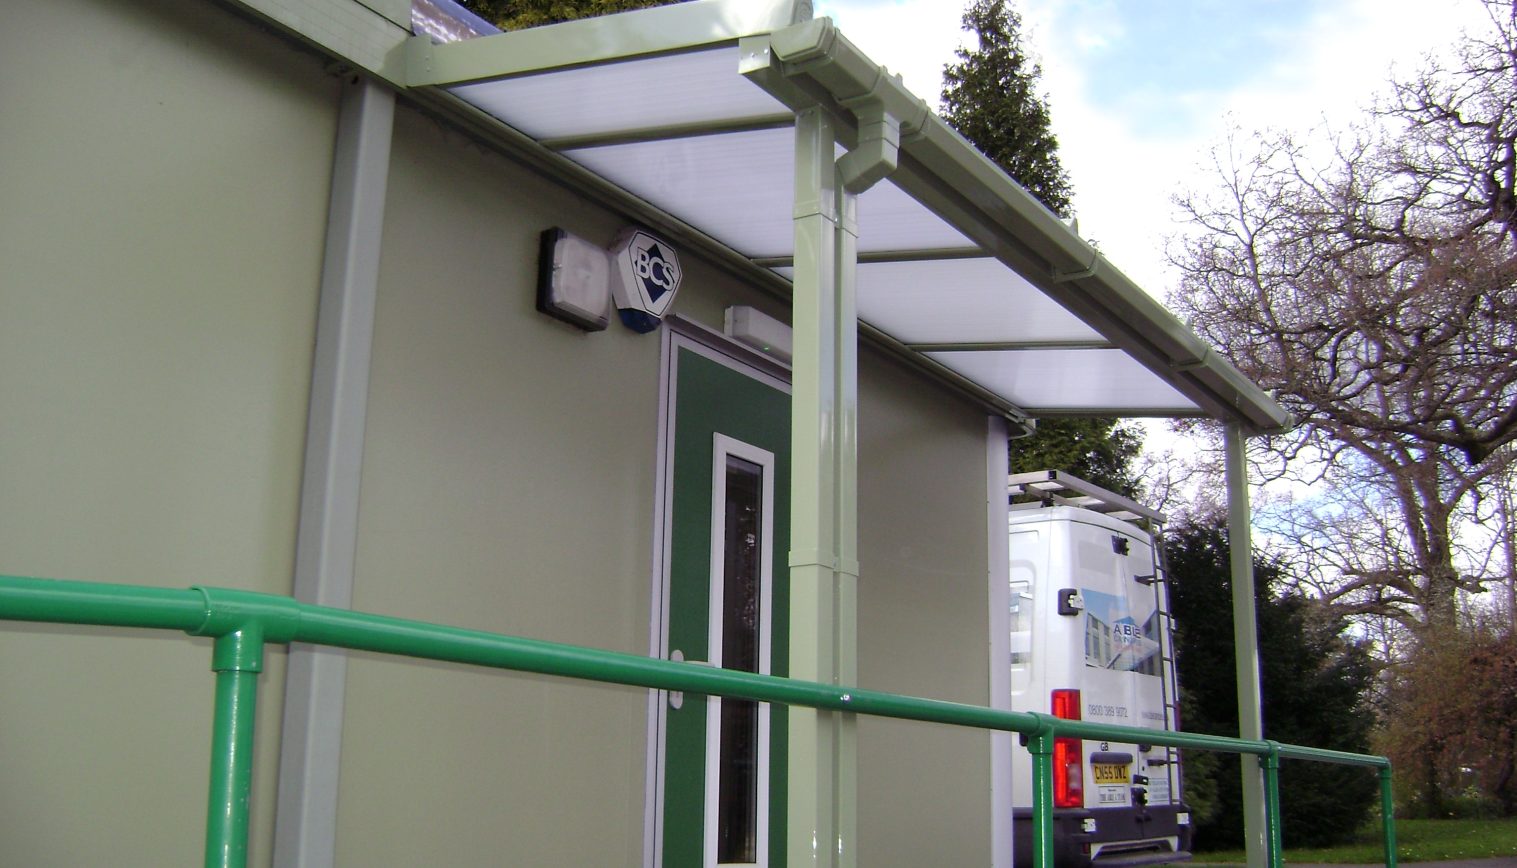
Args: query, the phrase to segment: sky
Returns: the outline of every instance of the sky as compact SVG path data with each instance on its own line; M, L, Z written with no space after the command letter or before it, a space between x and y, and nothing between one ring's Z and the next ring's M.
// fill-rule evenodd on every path
M1023 38L1043 67L1042 89L1048 100L1061 161L1073 180L1079 231L1116 265L1161 300L1172 285L1163 247L1180 228L1172 197L1181 191L1206 188L1210 179L1203 166L1230 128L1306 130L1325 122L1339 127L1359 116L1374 94L1383 91L1392 69L1409 75L1428 52L1452 45L1462 27L1477 27L1483 13L1477 0L1015 0L1023 19ZM902 75L911 90L933 104L941 90L941 72L961 43L960 14L967 0L818 0L816 14L832 17L843 33L877 62Z

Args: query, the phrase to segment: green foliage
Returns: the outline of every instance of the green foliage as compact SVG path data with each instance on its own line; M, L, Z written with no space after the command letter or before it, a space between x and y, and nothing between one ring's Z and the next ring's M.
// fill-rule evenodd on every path
M1222 810L1219 775L1219 771L1224 755L1213 751L1181 750L1184 789L1183 794L1184 803L1190 807L1192 822L1197 829L1204 829L1211 826ZM1185 723L1193 718L1185 709L1189 699L1182 690L1182 705L1180 720Z
M1012 441L1010 448L1010 469L1013 473L1052 469L1062 471L1129 497L1137 497L1139 482L1134 475L1132 464L1141 451L1142 437L1135 428L1119 425L1118 420L1111 418L1055 418L1038 420L1036 432L1030 437Z
M1396 824L1398 861L1405 863L1485 859L1501 859L1491 865L1507 865L1512 857L1517 857L1517 819L1489 821L1461 820L1413 820L1397 820ZM1383 840L1377 814L1376 819L1358 831L1353 843L1322 849L1286 849L1285 863L1384 864ZM1245 862L1245 854L1242 850L1205 853L1186 865L1195 868L1216 864L1235 865Z
M1517 815L1517 639L1509 625L1500 630L1478 625L1464 625L1422 637L1412 658L1390 668L1385 721L1376 747L1391 757L1398 770L1398 796L1407 815L1434 818L1457 817L1485 818Z
M1058 142L1051 129L1048 105L1037 89L1041 68L1027 56L1020 38L1021 18L1006 0L974 0L963 15L963 27L978 36L978 48L958 50L958 61L945 68L945 86L942 94L944 119L1055 213L1068 217L1072 192L1068 178L1057 157Z
M1295 595L1275 596L1287 575L1279 561L1255 559L1255 583L1265 736L1280 741L1361 753L1368 751L1373 715L1364 698L1374 679L1367 649L1342 638L1340 624L1326 619L1310 601ZM1179 526L1167 535L1171 597L1177 628L1177 665L1181 684L1183 729L1235 737L1239 732L1231 610L1230 553L1225 531L1220 522ZM1287 845L1306 846L1340 842L1362 825L1374 803L1379 781L1373 772L1360 768L1308 762L1286 762L1280 771L1283 828ZM1211 817L1197 815L1198 844L1202 847L1237 846L1243 841L1239 759L1223 754L1212 770L1194 763L1186 767L1187 796L1216 794ZM1214 789L1202 778L1213 773Z
M685 0L459 0L462 5L504 30L513 30L637 9L666 5Z

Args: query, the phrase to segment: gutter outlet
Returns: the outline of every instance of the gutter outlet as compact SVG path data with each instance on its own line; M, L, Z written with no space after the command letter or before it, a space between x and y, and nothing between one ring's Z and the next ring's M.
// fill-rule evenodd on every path
M868 104L855 111L859 118L859 136L857 145L838 160L837 167L842 185L849 193L860 194L893 172L898 166L901 121L885 110L883 100L871 99Z

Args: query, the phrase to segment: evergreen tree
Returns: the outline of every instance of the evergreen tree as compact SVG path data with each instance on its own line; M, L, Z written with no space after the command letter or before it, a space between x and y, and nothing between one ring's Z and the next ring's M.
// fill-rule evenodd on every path
M1287 575L1280 561L1256 558L1254 566L1265 737L1280 741L1361 753L1367 752L1374 717L1366 696L1374 678L1367 649L1342 637L1342 624L1323 617L1322 609L1300 595L1276 596ZM1218 616L1231 608L1230 551L1224 526L1219 522L1178 526L1167 534L1171 602L1176 624L1177 665L1182 697L1182 727L1188 731L1230 736L1239 735L1232 619ZM1320 763L1286 761L1281 767L1282 827L1288 846L1310 846L1342 842L1361 828L1375 802L1378 783L1375 773L1361 768ZM1186 799L1195 799L1198 845L1204 848L1241 847L1243 828L1239 759L1234 755L1217 754L1197 762L1197 752L1185 752Z
M1023 48L1020 34L1021 18L1006 0L974 0L962 16L964 29L976 34L977 48L957 51L958 61L944 69L943 119L1060 217L1069 217L1071 193L1069 178L1060 163L1046 99L1037 92L1041 69ZM1058 469L1119 493L1136 497L1138 485L1130 467L1141 449L1141 438L1136 429L1120 426L1114 418L1040 419L1034 436L1013 443L1010 452L1011 472Z
M1028 438L1012 441L1010 449L1010 471L1014 473L1053 469L1063 471L1107 489L1137 499L1140 495L1140 482L1134 474L1132 464L1141 451L1142 439L1135 428L1119 424L1117 419L1100 417L1038 419L1036 432Z
M462 5L504 30L514 30L624 11L667 5L685 0L459 0Z
M1046 99L1036 92L1042 70L1025 52L1020 37L1021 18L1006 0L974 0L963 15L963 27L977 36L978 48L957 50L958 62L949 65L944 72L945 85L942 95L942 118L1055 213L1067 218L1072 194L1068 177L1057 157L1058 142L1052 131Z

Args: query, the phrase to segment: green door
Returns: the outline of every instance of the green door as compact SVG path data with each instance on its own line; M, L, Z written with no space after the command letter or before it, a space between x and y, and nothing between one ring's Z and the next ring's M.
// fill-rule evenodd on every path
M668 574L665 637L670 658L780 675L787 673L789 461L789 396L778 383L746 369L718 353L677 339L673 349ZM708 868L719 865L783 866L785 831L785 709L767 704L670 693L665 701L662 764L662 865L671 868Z

